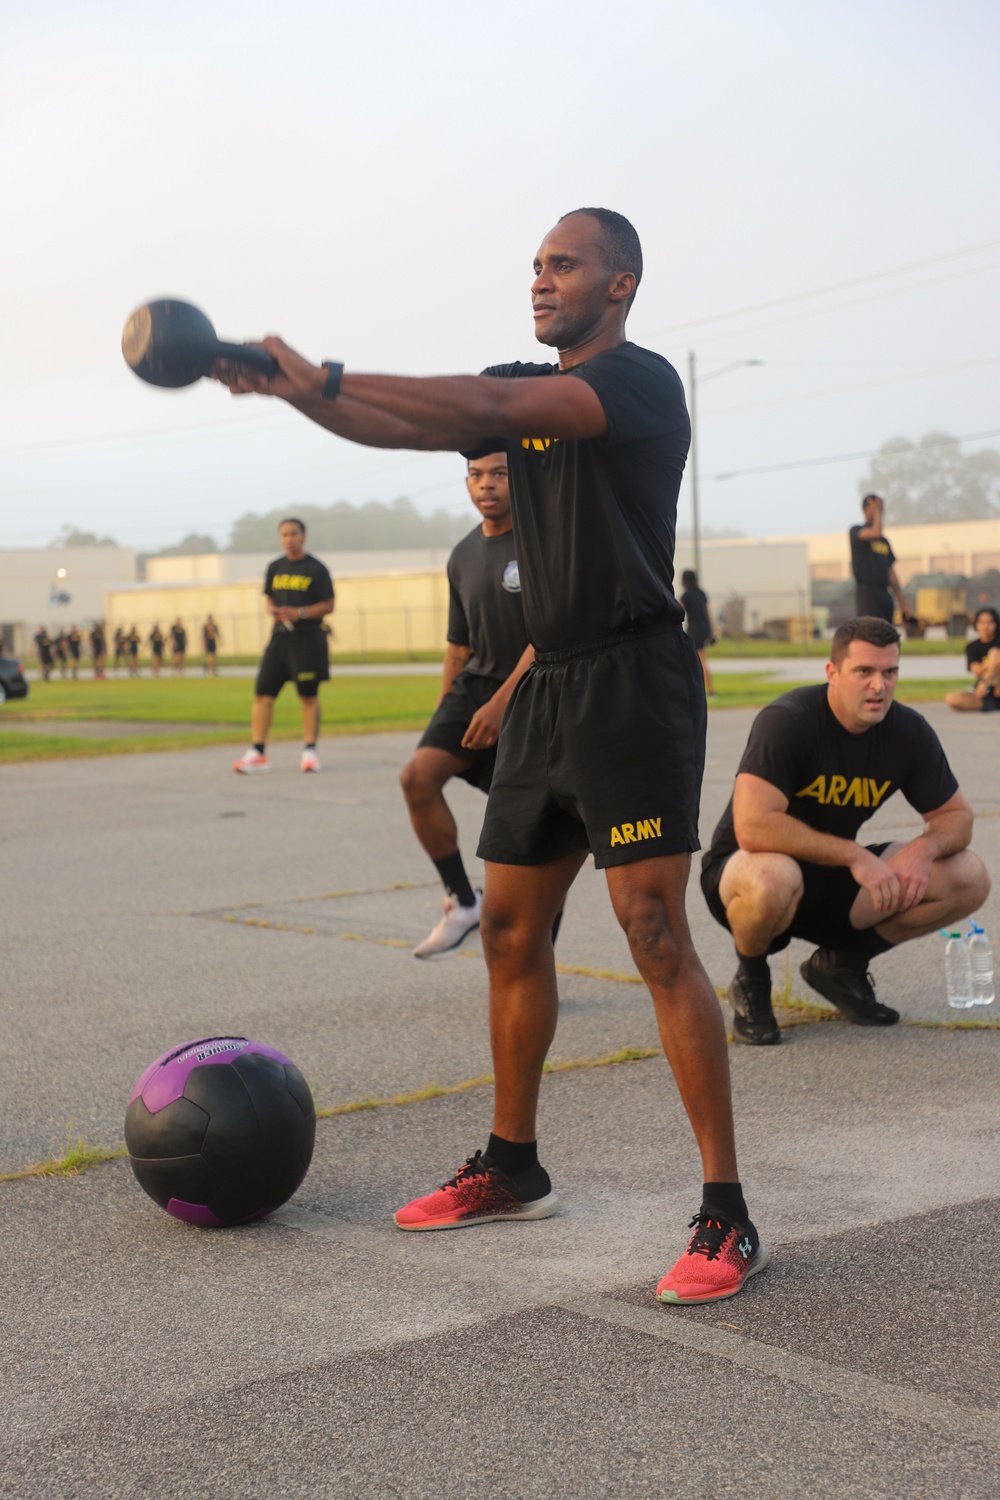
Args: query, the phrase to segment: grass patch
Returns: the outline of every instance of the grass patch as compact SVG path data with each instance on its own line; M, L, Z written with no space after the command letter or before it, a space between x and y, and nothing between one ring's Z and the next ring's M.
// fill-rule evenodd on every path
M32 1177L76 1176L89 1169L109 1161L121 1159L127 1156L125 1145L109 1148L92 1143L86 1137L76 1134L74 1121L67 1126L65 1143L58 1153L51 1153L43 1160L16 1171L0 1174L0 1183L16 1181Z
M248 678L119 679L121 680L33 683L28 697L7 703L0 712L4 729L24 722L54 720L122 721L228 727L248 732L254 681ZM357 726L379 726L416 717L422 724L438 699L439 682L431 676L335 678L320 689L325 733L355 732ZM295 690L288 684L275 703L274 730L301 730L301 715Z
M29 696L0 708L0 764L121 755L244 743L248 735L253 683L246 678L174 678L34 683ZM423 729L437 702L440 687L436 678L413 676L335 678L321 692L323 737ZM784 683L769 674L718 672L714 674L717 696L711 708L761 707L799 683ZM35 733L27 725L55 721L68 726L76 722L128 723L148 726L149 734L91 736ZM276 701L272 740L296 740L301 733L301 716L295 692L289 686ZM963 683L960 678L903 682L899 698L910 703L941 701L947 691Z
M829 640L810 640L802 643L759 640L722 638L708 652L710 661L728 659L817 657L824 660L828 658L830 646ZM902 648L903 656L952 656L964 661L965 640L948 639L944 640L904 640Z
M6 704L0 712L0 764L185 749L247 742L253 685L250 679L161 679L34 683L27 698ZM327 738L343 735L423 729L437 702L440 687L435 677L356 677L336 679L321 691L322 735ZM69 725L75 722L137 723L149 726L149 734L92 737L31 732L26 725L56 721ZM297 739L301 734L301 714L296 693L289 685L276 701L272 740Z

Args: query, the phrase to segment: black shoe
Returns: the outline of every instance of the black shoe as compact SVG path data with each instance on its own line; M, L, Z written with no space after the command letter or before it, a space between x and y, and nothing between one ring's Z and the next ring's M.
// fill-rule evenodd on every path
M733 1030L735 1042L758 1046L778 1045L781 1041L781 1034L772 1010L770 977L760 979L750 978L741 965L736 971L728 991L728 998L734 1013Z
M800 967L801 974L806 983L833 1005L853 1024L868 1026L887 1026L896 1024L900 1018L897 1011L878 1002L870 974L847 963L844 955L829 949L818 949Z

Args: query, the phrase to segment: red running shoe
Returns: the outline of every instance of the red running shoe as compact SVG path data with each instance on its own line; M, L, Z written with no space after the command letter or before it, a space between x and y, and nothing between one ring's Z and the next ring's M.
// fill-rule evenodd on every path
M661 1279L656 1290L657 1298L663 1302L678 1304L703 1303L735 1296L747 1278L764 1269L769 1258L752 1223L740 1224L715 1210L702 1208L688 1226L697 1228L686 1250L669 1273Z
M402 1230L425 1230L452 1229L499 1220L547 1218L557 1210L559 1202L544 1168L537 1165L515 1177L509 1176L485 1161L482 1153L477 1151L459 1170L454 1177L435 1192L411 1201L394 1214L395 1224Z

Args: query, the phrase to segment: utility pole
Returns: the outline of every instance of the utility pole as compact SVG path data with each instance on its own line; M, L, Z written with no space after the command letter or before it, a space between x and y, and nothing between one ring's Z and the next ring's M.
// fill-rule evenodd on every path
M694 569L701 582L701 566L697 456L696 369L696 356L693 350L689 352L689 399L691 434L690 450L691 478L691 517Z
M694 568L701 584L701 558L697 442L697 387L699 380L696 369L696 356L693 350L689 352L689 410L691 430L690 455L691 495L691 522ZM755 358L734 361L699 378L703 382L747 366L761 366L765 361Z

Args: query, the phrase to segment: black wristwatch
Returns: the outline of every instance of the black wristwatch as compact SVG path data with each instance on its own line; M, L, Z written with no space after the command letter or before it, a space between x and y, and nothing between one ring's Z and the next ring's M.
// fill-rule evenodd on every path
M324 399L335 399L339 393L344 367L343 363L329 360L322 361L327 370L326 380L322 393Z

